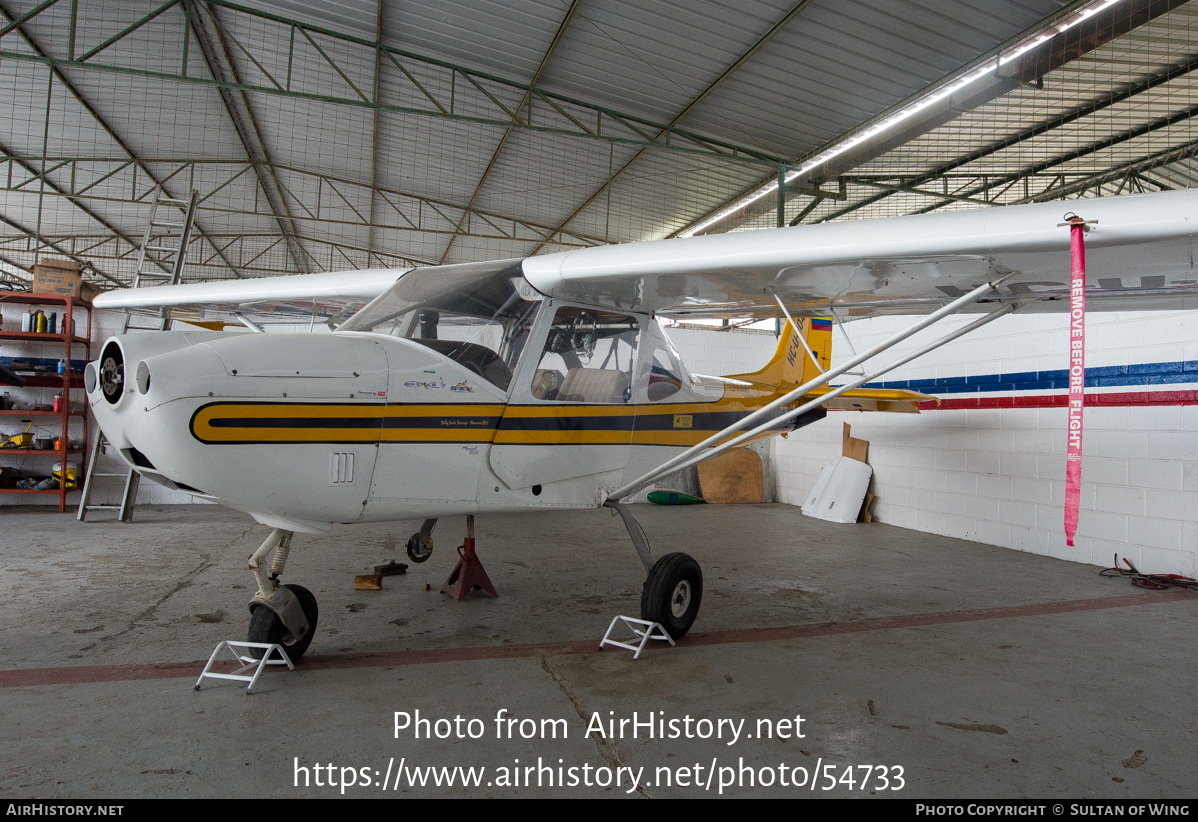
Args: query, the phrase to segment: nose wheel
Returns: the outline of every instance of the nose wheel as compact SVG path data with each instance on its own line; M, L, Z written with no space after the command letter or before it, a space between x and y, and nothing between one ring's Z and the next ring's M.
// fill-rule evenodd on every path
M283 645L292 661L298 661L308 649L316 632L318 617L318 608L316 598L308 589L296 584L287 584L281 587L289 589L299 602L308 624L307 630L302 637L290 644L285 641L288 632L278 614L269 607L261 606L252 609L247 641ZM255 658L262 652L258 649L248 649Z
M672 638L676 639L688 633L696 618L701 604L703 588L702 574L699 564L686 553L676 552L661 557L652 567L643 585L641 603L641 619L660 623Z

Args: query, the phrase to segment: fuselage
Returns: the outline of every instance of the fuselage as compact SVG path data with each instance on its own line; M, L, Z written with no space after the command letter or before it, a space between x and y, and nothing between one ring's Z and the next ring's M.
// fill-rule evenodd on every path
M560 396L545 391L544 382L561 379L537 355L554 350L552 311L544 310L532 325L523 354L503 379L442 352L446 345L372 332L321 334L228 333L200 331L134 333L106 340L99 360L89 366L86 385L98 423L124 459L146 478L253 514L260 522L293 530L320 532L332 524L538 508L588 508L602 502L602 493L644 473L781 395L779 386L745 380L688 375L654 319L635 316L634 356L618 364L623 394L604 397L606 373L596 368L560 388Z

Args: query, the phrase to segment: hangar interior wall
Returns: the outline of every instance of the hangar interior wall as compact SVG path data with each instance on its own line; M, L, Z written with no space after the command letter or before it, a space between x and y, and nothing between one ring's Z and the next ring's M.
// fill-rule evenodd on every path
M801 505L823 466L841 453L841 423L850 422L854 436L869 440L877 520L904 527L1103 566L1111 565L1116 552L1147 572L1198 575L1198 384L1198 320L1193 313L1090 313L1087 317L1087 393L1079 531L1072 549L1064 543L1063 514L1066 438L1064 407L1053 407L1065 393L1066 319L1062 314L1005 317L885 377L887 386L908 387L941 397L941 408L914 415L841 412L774 444L778 501ZM864 350L905 325L908 317L857 320L846 326L857 350ZM889 356L874 360L874 368L930 340L934 329L912 337ZM848 349L838 332L833 347L835 363ZM970 320L950 317L943 330Z

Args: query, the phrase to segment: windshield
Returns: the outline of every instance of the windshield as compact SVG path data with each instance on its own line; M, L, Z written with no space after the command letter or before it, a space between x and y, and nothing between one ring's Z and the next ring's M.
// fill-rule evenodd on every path
M503 390L507 390L543 298L522 277L519 259L414 270L404 275L395 285L356 314L337 330L380 333L410 339L447 356Z

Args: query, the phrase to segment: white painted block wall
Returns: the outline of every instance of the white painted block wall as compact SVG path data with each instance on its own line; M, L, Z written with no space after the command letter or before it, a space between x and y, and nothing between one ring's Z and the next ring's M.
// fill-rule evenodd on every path
M1061 408L1017 408L926 411L919 415L837 412L773 445L778 500L800 505L824 465L840 454L842 422L851 423L853 435L870 441L877 520L904 527L1108 567L1116 553L1130 558L1143 572L1198 574L1198 406L1166 406L1090 407L1086 410L1079 531L1073 548L1066 546L1063 530L1065 458L1065 411ZM1006 317L883 379L922 379L1066 369L1065 317L1054 314ZM1088 314L1087 367L1198 360L1198 316L1191 312ZM909 323L909 318L877 318L848 324L849 335L860 351ZM934 338L927 330L894 350L893 358ZM847 347L837 332L833 348L833 363L844 360ZM950 319L945 330L969 320ZM879 357L872 365L879 366L892 357Z
M676 327L666 329L667 334L677 349L687 367L692 373L715 376L720 376L759 370L770 358L776 349L777 341L773 334L739 330L721 331Z

